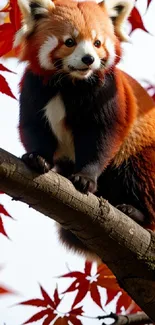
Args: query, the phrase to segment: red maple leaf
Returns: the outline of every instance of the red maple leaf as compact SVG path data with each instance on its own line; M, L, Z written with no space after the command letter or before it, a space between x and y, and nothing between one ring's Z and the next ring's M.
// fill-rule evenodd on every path
M13 291L1 285L0 286L0 295L11 294L13 294ZM0 270L4 269L2 268L4 267L0 266Z
M43 325L50 325L52 321L56 316L57 315L52 314L54 315L48 315L47 318L45 318L42 324ZM55 321L54 324L56 324ZM58 324L60 325L60 323ZM53 318L53 316L54 316L54 317Z
M76 271L70 272L62 276L63 277L74 277L76 278L70 286L62 293L72 292L76 290L78 290L78 291L72 306L74 307L76 305L85 297L88 292L90 292L91 297L96 304L102 308L101 301L100 293L99 292L98 287L101 287L107 289L107 298L106 305L114 299L118 292L122 292L118 300L117 308L117 312L120 312L122 305L125 309L129 308L130 304L132 303L132 299L128 296L126 292L120 288L117 282L116 278L113 274L105 264L100 264L102 265L98 266L96 274L94 276L95 281L91 281L93 277L91 277L91 268L92 264L90 262L86 262L85 266L85 270L84 272L80 272Z
M10 7L10 3L8 0L8 3L4 6L6 7L3 7L0 11L0 12L4 13L8 13L9 12L11 8Z
M4 227L3 222L1 215L2 214L5 216L12 218L11 216L7 211L1 203L0 206L0 233L9 238L6 232ZM0 194L3 194L2 191Z
M121 294L122 293L119 298L116 305L116 313L119 313L117 314L121 313L122 306L124 306L125 310L127 310L130 306L132 304L132 300L130 296L123 290L121 290Z
M126 308L126 313L127 315L132 313L133 314L138 312L142 310L140 308L132 299L130 306L129 306L127 310Z
M37 321L41 319L45 316L48 315L49 317L49 315L51 316L51 320L53 320L55 317L56 316L51 309L52 308L47 308L37 313L30 318L25 322L24 321L23 325Z
M12 98L16 99L14 95L13 95L11 90L5 78L1 75L0 76L0 92L4 93L9 96L14 97ZM5 67L3 64L0 64L0 70L3 71L7 72L14 73L14 72Z
M107 298L106 305L114 299L118 292L121 292L121 294L117 302L116 311L118 313L122 312L121 311L121 307L124 306L125 310L131 309L133 313L133 308L135 313L137 308L137 310L140 310L138 306L135 304L131 298L124 290L120 288L117 282L116 278L110 270L105 264L101 264L98 268L97 270L99 275L97 279L97 285L103 287L107 290ZM134 307L130 307L134 304Z
M2 64L0 62L0 70L3 71L12 73L16 73L7 68ZM0 193L1 195L1 191Z
M14 27L15 31L19 30L21 26L21 15L17 1L18 0L10 0L10 8L11 6L10 13L10 19L11 23Z
M81 316L83 312L82 307L78 307L80 308L74 308L76 309L73 308L72 310L62 317L59 317L54 323L54 325L68 325L69 323L69 322L74 325L82 325L81 321L77 318L77 316ZM49 323L43 323L43 325L49 325Z
M17 99L16 98L13 94L5 78L3 77L5 76L0 75L0 92L9 96L13 98L13 99Z
M96 304L100 307L102 308L100 293L99 293L98 289L96 276L92 276L91 274L92 264L91 262L86 261L85 265L84 272L80 272L78 271L74 272L74 271L63 275L62 277L74 277L75 279L73 282L63 293L72 292L78 290L77 294L72 305L72 307L75 307L78 303L82 301L88 292L90 292L91 297Z
M0 25L0 56L2 56L6 54L12 50L13 42L15 34L19 29L21 26L21 16L17 2L17 0L9 0L7 4L1 11L2 12L8 12L9 18L9 22Z
M147 0L147 8L148 8L152 0Z
M4 287L0 286L0 295L7 294L13 293L12 292Z
M7 23L0 25L0 56L2 56L9 52L10 51L11 51L13 43L13 39L15 34L15 31L11 23Z
M42 295L42 299L38 298L28 300L20 303L20 305L27 305L31 306L40 307L44 308L44 309L38 312L30 318L25 322L22 324L28 324L39 320L46 316L47 316L43 324L46 325L50 324L51 321L57 316L54 312L59 304L61 300L59 297L57 289L57 287L54 292L53 301L48 294L43 288L41 285L40 288Z
M8 236L5 230L3 223L2 217L0 215L0 233L7 237L8 237Z
M104 264L102 264L98 266L97 271L98 276L97 281L97 285L103 288L107 289L107 298L106 305L111 301L113 300L116 295L120 290L120 288L118 285L115 277L108 267Z
M137 8L135 7L134 7L131 13L131 14L128 19L131 24L132 28L131 32L132 32L137 29L141 29L146 32L148 32L143 23L142 17L141 16Z
M6 210L2 204L0 204L0 213L2 213L2 214L11 218L13 218L11 216Z

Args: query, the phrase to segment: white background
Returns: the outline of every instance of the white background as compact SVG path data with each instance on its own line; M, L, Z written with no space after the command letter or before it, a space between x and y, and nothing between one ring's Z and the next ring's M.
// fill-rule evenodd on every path
M0 325L19 325L35 313L36 308L32 307L18 306L8 307L18 302L40 296L39 283L52 295L54 289L58 279L53 278L68 271L67 264L71 270L83 270L84 262L83 258L66 251L60 244L57 239L56 231L54 222L46 217L31 209L25 204L13 201L7 195L0 195L0 203L4 205L10 214L13 216L14 220L7 217L3 218L6 231L11 239L9 240L0 234L0 265L4 267L0 272L0 285L4 285L16 291L17 295L7 296L0 299ZM130 44L123 44L124 54L120 67L141 82L142 79L149 80L155 84L155 37L140 31L136 31L132 35ZM0 147L20 157L24 153L24 149L19 141L18 130L17 131L19 110L18 105L18 101L0 93ZM18 63L15 58L3 63L18 74L2 73L9 83L14 94L18 97L18 84L22 74L24 66ZM154 20L155 6L155 1L153 0L148 13L144 18L145 25L151 34L155 34L155 24ZM85 308L87 315L93 316L102 314L102 310L90 301L88 296L85 300ZM74 295L70 294L65 298L60 310L66 312L68 311ZM70 281L62 279L58 281L59 285L59 291L62 292ZM146 6L146 0L138 0L138 6L144 15ZM115 311L115 304L111 304L106 311ZM104 305L106 297L102 289L102 300ZM98 321L89 320L89 324L99 324ZM84 320L82 324L88 324L88 320ZM41 325L42 321L35 323Z

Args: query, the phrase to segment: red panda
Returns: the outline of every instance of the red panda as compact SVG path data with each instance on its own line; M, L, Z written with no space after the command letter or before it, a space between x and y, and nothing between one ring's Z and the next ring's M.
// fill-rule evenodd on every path
M100 3L90 1L78 2L71 0L18 0L23 19L21 29L16 33L15 43L20 49L19 59L29 63L21 82L19 131L21 140L26 151L22 158L27 165L41 173L47 172L52 169L70 179L78 191L85 193L91 192L98 196L102 196L129 216L144 226L153 228L155 223L155 104L146 92L135 80L119 69L117 65L122 55L121 42L126 40L127 36L123 27L134 5L134 0L106 0ZM62 240L71 248L76 250L87 251L86 247L70 232L59 226L59 234Z

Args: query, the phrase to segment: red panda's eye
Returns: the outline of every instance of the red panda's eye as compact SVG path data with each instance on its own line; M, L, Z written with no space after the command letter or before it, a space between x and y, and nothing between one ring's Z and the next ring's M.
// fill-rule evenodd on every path
M101 45L101 41L100 40L96 40L94 43L94 46L99 48Z
M65 42L65 45L68 47L72 47L76 44L74 40L72 38L68 38Z

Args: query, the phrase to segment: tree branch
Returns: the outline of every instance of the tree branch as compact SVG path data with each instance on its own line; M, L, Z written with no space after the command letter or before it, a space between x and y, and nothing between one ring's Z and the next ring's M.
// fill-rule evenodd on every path
M70 230L86 245L99 256L102 260L112 271L117 278L119 284L132 298L151 319L155 322L155 234L144 229L111 205L107 201L92 194L86 195L79 193L67 179L51 171L48 174L40 175L29 170L20 159L1 149L0 150L0 190L14 198L26 203L33 208L38 211L62 224L65 228Z
M112 325L127 325L131 324L136 325L140 324L140 325L144 324L148 324L152 323L150 318L144 313L143 312L139 312L139 313L128 315L117 315L113 313L110 314L105 316L98 317L99 320L104 319L108 319L108 318L113 320L114 322L113 321ZM102 325L106 325L103 321Z

